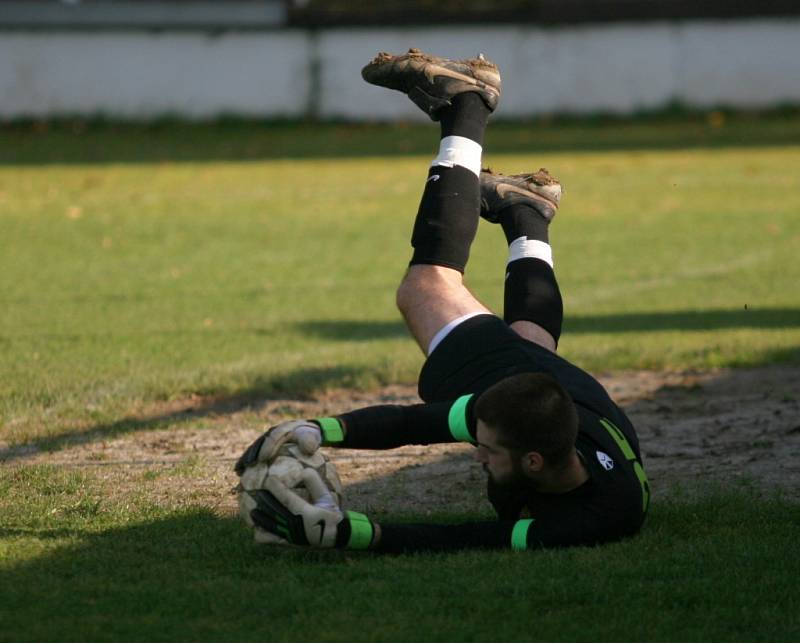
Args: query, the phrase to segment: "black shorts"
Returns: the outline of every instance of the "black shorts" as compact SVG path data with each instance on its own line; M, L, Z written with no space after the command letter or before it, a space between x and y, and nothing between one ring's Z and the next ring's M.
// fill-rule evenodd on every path
M618 409L600 383L590 375L556 354L519 336L501 318L487 314L467 319L450 332L426 360L419 377L419 396L426 402L449 401L469 393L480 393L499 381L512 375L529 372L542 372L550 374L566 389L575 402L607 417L614 417Z

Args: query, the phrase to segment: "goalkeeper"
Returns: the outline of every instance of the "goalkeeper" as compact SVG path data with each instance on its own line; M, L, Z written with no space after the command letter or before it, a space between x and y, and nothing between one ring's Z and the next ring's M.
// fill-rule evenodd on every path
M481 57L462 61L441 59L413 50L402 56L380 54L361 72L367 82L403 92L442 126L439 153L431 164L411 238L413 257L397 292L397 303L410 331L428 357L419 377L419 394L424 403L410 406L382 405L355 410L335 417L289 422L270 429L245 452L235 466L240 475L248 466L271 459L276 445L290 439L308 454L321 445L354 449L380 449L460 441L475 444L475 459L487 473L488 497L497 514L497 520L456 524L380 524L359 513L341 512L322 486L309 484L312 502L307 502L275 479L253 495L252 522L274 538L294 544L394 552L470 548L511 548L519 550L610 542L637 533L645 519L650 493L635 432L628 418L593 377L556 354L564 314L547 231L558 207L562 186L544 170L525 175L504 176L481 170L482 141L489 114L495 109L502 89L498 67ZM478 301L463 284L463 275L480 217L500 226L509 245L502 320Z

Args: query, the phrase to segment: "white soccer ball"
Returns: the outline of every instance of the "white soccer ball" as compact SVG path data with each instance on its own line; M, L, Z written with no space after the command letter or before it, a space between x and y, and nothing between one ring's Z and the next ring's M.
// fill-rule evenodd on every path
M267 477L275 476L285 485L307 501L312 502L309 492L305 487L303 475L305 469L314 469L325 484L340 510L343 502L341 481L334 465L326 455L319 450L310 456L303 453L295 444L287 442L279 450L276 456L268 463L258 463L247 467L241 476L238 499L241 516L249 526L254 527L249 513L257 507L255 501L248 492L265 488Z

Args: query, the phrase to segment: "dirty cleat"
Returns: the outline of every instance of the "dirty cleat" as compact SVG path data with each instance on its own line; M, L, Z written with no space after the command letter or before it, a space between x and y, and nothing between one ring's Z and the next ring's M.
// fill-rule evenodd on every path
M482 170L480 176L481 206L480 216L492 223L497 223L499 212L512 205L524 204L534 208L548 223L552 220L558 208L562 192L561 184L543 168L534 173L513 175L496 174L487 168Z
M407 54L397 55L381 52L367 65L362 69L362 77L369 83L403 92L434 121L439 120L442 110L450 106L453 97L463 92L474 92L480 95L491 112L496 108L501 92L501 79L498 67L483 57L461 60L452 60L433 56L412 48Z

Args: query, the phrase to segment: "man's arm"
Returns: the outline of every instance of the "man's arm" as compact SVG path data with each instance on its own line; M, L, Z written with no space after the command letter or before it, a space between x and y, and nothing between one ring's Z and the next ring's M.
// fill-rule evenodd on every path
M333 418L322 418L315 420L322 427L323 444L334 447L357 449L389 449L407 445L422 445L463 441L474 442L474 422L471 418L474 396L466 395L452 402L445 402L404 406L396 405L384 405L372 406L342 414Z
M373 524L374 535L369 548L378 552L391 553L422 551L451 551L463 549L512 549L517 551L582 545L591 546L620 539L635 532L621 524L615 525L585 509L573 506L550 512L536 518L463 523L459 524Z
M366 515L352 511L341 511L335 507L324 506L320 503L321 493L328 491L316 472L309 472L307 482L311 501L305 500L279 480L268 477L265 488L248 493L249 515L254 525L295 545L358 550L371 550L387 553L396 553L416 551L442 551L469 548L498 549L502 548L527 549L532 520L493 522L474 522L450 525L419 524L393 525L374 523Z
M269 463L285 442L294 442L304 454L310 455L322 444L331 447L358 449L389 449L406 445L421 445L462 441L475 443L475 423L471 410L476 396L469 394L450 402L404 406L394 405L380 405L363 408L337 416L285 422L270 428L249 446L236 462L235 470L240 477L246 468L259 462Z
M528 518L515 520L475 522L456 524L380 524L372 521L365 515L354 511L334 512L308 503L282 485L273 483L271 490L261 490L253 496L254 508L250 515L255 525L286 540L291 544L354 550L370 550L382 553L398 553L422 551L452 551L464 549L512 549L518 551L548 547L560 547L572 545L591 545L619 538L626 534L603 533L603 529L585 516L565 515L554 521Z
M373 523L374 535L370 549L384 553L398 553L420 551L450 551L462 549L527 549L527 531L532 520L520 520L518 521L500 521L472 522L448 525L438 524L383 524Z

